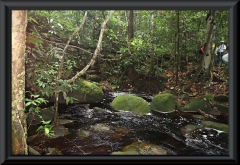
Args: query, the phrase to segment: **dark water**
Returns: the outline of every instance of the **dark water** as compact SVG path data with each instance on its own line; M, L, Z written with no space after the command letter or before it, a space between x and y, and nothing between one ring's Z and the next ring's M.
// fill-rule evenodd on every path
M125 146L137 141L149 142L158 145L167 151L171 155L228 155L228 134L213 129L203 128L196 131L186 136L182 133L181 128L186 125L190 124L199 125L200 119L195 119L190 115L177 112L170 114L154 114L154 112L144 116L136 115L126 112L122 112L116 113L109 110L109 103L112 98L109 98L103 101L104 104L92 105L88 108L81 105L70 105L60 113L66 115L66 119L74 120L74 123L65 125L69 130L70 133L63 137L42 141L39 147L44 148L50 147L57 148L64 155L109 155L115 151L120 151ZM97 124L102 124L114 131L109 133L102 131L94 131L90 128ZM101 106L107 111L100 113L91 109L96 106ZM89 137L83 137L78 135L79 130L84 130L89 132Z

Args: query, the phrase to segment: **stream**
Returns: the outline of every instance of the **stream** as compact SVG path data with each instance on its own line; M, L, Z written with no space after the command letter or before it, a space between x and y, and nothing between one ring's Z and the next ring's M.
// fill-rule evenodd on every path
M123 93L114 93L105 99L99 104L91 104L87 106L83 104L77 104L69 105L65 108L59 111L59 115L64 117L66 119L73 120L73 123L63 125L68 129L69 133L65 136L52 139L44 139L36 146L43 150L42 155L47 154L47 148L55 148L63 155L110 155L112 152L121 151L122 148L135 142L148 142L159 146L167 151L168 155L228 155L228 134L217 130L203 127L190 133L183 133L182 128L188 124L199 125L200 119L193 118L191 114L175 112L168 114L161 114L154 112L142 116L130 113L131 112L116 112L112 111L109 105L113 98ZM150 102L152 98L151 96L144 95L140 96ZM103 109L100 111L97 109L99 108Z

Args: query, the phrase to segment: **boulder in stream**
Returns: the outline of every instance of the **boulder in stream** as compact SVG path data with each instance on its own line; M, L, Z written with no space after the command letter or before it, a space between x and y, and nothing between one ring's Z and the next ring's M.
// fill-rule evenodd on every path
M114 110L118 111L120 110L125 111L129 111L135 114L146 114L150 112L150 108L147 101L140 97L136 96L129 95L127 94L123 94L125 95L120 95L115 98L114 99L111 104L111 106Z
M159 146L151 143L145 142L133 142L133 143L127 146L123 147L124 148L120 151L117 151L110 154L112 155L166 155L168 154L166 150L165 150Z
M219 123L211 121L202 121L201 124L206 127L215 129L228 133L228 125L221 123Z
M175 100L174 96L170 93L165 93L163 94L159 94L154 96L153 98L150 106L151 110L157 111L160 112L169 113L175 111Z
M72 97L76 99L78 100L73 102L74 103L98 103L102 101L104 97L104 93L103 93L102 89L95 84L91 82L84 80L80 79L75 82L76 86L76 90L72 90L74 91L68 93L67 95L68 97ZM63 103L62 104L66 103L66 101L64 98L62 93L60 93L59 96L59 103ZM51 102L55 101L52 99L50 99Z

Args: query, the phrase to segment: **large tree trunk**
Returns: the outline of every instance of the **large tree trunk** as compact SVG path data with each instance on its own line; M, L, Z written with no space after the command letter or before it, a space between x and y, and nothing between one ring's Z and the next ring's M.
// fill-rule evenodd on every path
M133 10L129 10L128 13L128 47L130 56L132 54L133 54L132 46L131 43L134 37L134 33L133 28L134 30L134 24L133 19L134 17ZM127 66L126 69L126 74L128 77L132 85L133 84L134 86L135 82L135 81L138 77L138 75L135 69L135 64L133 61L133 63Z
M215 37L214 37L215 21L215 10L210 10L207 15L206 20L207 24L206 39L206 41L209 33L210 37L210 43L209 43L210 45L208 50L207 51L207 55L209 56L205 56L204 62L204 66L206 75L210 76L211 74L213 64L212 66L212 64L214 55L213 52L214 47L212 42Z
M27 11L21 10L13 10L12 13L12 154L15 155L21 155L28 154L27 149L27 144L26 142L27 134L25 112L25 60L24 56L25 50L26 32L27 18Z
M192 78L188 84L185 88L184 90L186 91L190 91L190 89L200 73L202 68L208 69L210 65L211 58L212 54L211 56L212 51L210 51L212 47L210 43L211 43L212 39L213 26L214 26L213 22L211 22L211 18L212 19L214 18L215 10L213 11L209 11L207 17L207 23L209 27L207 27L206 40L206 47L205 47L203 56L195 74ZM211 17L210 20L210 21L209 22L209 17Z

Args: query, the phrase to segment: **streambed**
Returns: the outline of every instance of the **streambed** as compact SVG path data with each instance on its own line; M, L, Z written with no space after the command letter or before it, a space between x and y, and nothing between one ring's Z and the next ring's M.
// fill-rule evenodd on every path
M41 155L54 154L51 149L57 151L55 154L70 155L110 155L114 152L121 151L124 147L136 142L147 142L159 146L166 151L168 155L228 155L228 133L222 132L218 130L200 126L201 119L193 118L192 114L175 112L168 114L161 114L154 112L142 116L130 113L131 112L115 112L111 110L109 104L114 97L124 93L116 93L103 100L102 104L94 104L88 106L79 104L68 105L67 107L61 110L59 115L64 117L66 119L73 120L73 123L63 125L68 129L68 134L64 136L52 139L47 139L43 138L41 142L33 146L41 151ZM186 126L193 125L201 128L186 133ZM146 100L150 101L152 96L143 96Z

